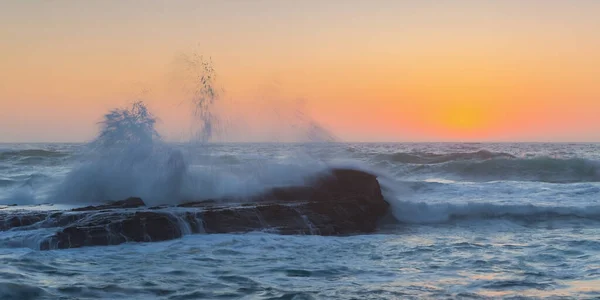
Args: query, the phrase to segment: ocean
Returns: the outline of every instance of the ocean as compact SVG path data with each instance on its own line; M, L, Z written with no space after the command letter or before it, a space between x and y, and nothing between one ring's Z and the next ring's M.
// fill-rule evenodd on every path
M90 144L0 144L0 213L28 210L58 210L138 196L150 205L174 204L183 199L204 199L234 195L251 195L270 187L302 184L313 173L336 166L355 168L377 175L385 198L390 204L396 223L383 226L374 234L333 237L308 235L285 236L261 231L241 234L195 234L171 241L44 251L39 250L39 241L57 228L15 228L0 232L0 299L428 299L548 298L563 299L600 299L600 144L504 143L282 143L162 144L148 152L143 146L116 152L90 150ZM184 157L184 165L171 165L163 154L175 152Z

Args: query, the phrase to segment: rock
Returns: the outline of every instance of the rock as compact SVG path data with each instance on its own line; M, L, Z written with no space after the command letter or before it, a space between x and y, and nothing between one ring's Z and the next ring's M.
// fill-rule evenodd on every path
M136 208L146 206L142 199L135 197L131 197L124 200L114 202L103 205L97 206L90 206L79 208L72 209L72 211L93 211L98 210L115 209Z
M83 223L67 227L53 236L42 242L40 246L41 250L55 249L76 248L85 246L108 245L115 245L127 242L151 242L169 240L181 237L184 233L182 228L189 227L190 220L179 220L176 216L166 213L159 213L147 211L139 211L127 214L119 213L109 213L101 216L93 215ZM190 233L199 233L198 226L196 226Z
M40 248L44 250L103 245L113 245L129 242L147 242L168 240L178 238L185 234L204 233L236 233L260 230L282 234L299 234L342 235L368 233L376 231L378 222L388 214L389 204L384 200L380 186L375 176L361 171L345 169L335 169L328 173L317 176L306 186L283 187L271 189L261 194L245 198L212 199L185 203L176 208L162 206L147 208L140 198L132 198L103 205L84 207L65 212L58 211L38 213L27 213L18 216L11 214L0 215L0 229L5 230L17 227L64 227L55 234L42 241Z
M0 230L7 230L12 228L23 227L31 225L42 221L46 219L49 213L40 212L36 212L26 213L19 211L16 212L9 212L11 213L4 212L4 214L0 215Z
M27 227L35 225L39 228L55 227L60 226L65 226L84 218L89 214L75 213L73 212L83 212L132 208L138 208L146 205L140 198L132 197L124 200L112 202L106 205L94 206L89 206L80 208L72 209L71 212L53 211L46 211L34 212L22 210L3 212L0 216L0 230L6 230L19 227Z
M364 172L353 170L339 169L332 171L331 176L321 177L310 186L302 187L276 188L265 193L248 199L247 202L255 204L251 207L244 206L234 207L212 207L202 202L198 202L196 206L191 203L184 204L188 207L201 207L203 204L206 209L201 217L204 223L206 233L244 232L260 229L286 234L305 234L338 235L358 233L367 233L376 231L378 220L387 213L389 205L383 198L380 186L375 176Z

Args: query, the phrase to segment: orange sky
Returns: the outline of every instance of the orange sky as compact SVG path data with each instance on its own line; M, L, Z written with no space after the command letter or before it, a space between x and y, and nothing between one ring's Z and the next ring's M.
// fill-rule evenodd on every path
M126 104L145 90L150 107L161 120L160 131L170 140L181 140L189 131L188 114L173 79L175 57L183 53L199 52L212 57L219 76L218 84L225 89L223 106L231 123L229 140L279 140L288 135L285 115L299 104L296 99L304 99L304 110L343 140L352 141L600 141L600 0L562 1L557 0L503 1L296 1L55 1L7 1L0 4L0 142L43 141L85 141L94 137L97 123L108 109Z

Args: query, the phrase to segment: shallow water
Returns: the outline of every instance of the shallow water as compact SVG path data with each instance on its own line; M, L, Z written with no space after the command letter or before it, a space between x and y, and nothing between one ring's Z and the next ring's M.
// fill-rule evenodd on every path
M45 229L0 231L0 299L84 299L88 298L167 299L229 298L266 299L336 299L508 298L512 297L594 299L600 296L600 145L592 144L332 144L318 145L296 144L228 144L199 149L179 145L188 156L191 172L228 180L210 193L249 193L268 186L301 183L303 175L331 165L355 166L378 174L386 196L401 223L381 230L378 234L343 237L285 236L263 233L208 235L190 235L178 240L156 243L134 243L117 246L48 251L36 250L36 240L53 232ZM0 183L0 199L0 203L35 204L52 201L55 205L4 207L3 211L22 209L65 209L79 203L52 198L54 187L67 185L69 171L78 169L83 158L83 145L37 144L33 145L1 145L0 150L13 154L0 156ZM41 149L60 153L24 152L14 155L14 150ZM430 162L432 154L444 156L443 162ZM475 153L482 150L502 155L495 157ZM407 163L404 154L410 154L412 161Z

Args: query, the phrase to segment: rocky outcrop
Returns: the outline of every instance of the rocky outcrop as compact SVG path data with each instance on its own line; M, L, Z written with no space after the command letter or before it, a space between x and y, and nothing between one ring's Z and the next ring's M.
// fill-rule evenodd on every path
M184 203L176 207L159 207L147 208L140 198L132 198L99 206L90 206L62 212L45 212L25 214L18 216L0 215L0 230L19 227L25 229L33 227L62 227L57 233L44 239L40 245L41 249L59 249L101 245L113 245L129 242L142 242L161 241L178 238L186 234L203 233L235 233L259 230L282 234L346 235L374 232L380 219L387 214L389 205L383 198L380 186L375 176L361 171L346 169L334 169L330 173L317 176L306 186L274 188L259 195L245 198L214 199Z
M339 169L334 171L328 176L320 177L309 186L301 187L276 188L250 199L251 207L213 207L206 209L202 216L206 233L240 232L263 229L284 234L303 234L340 235L356 233L368 233L376 230L378 220L387 212L389 205L383 198L379 184L374 175L354 170ZM196 206L192 203L185 204L186 207L205 207L210 204L199 202Z

